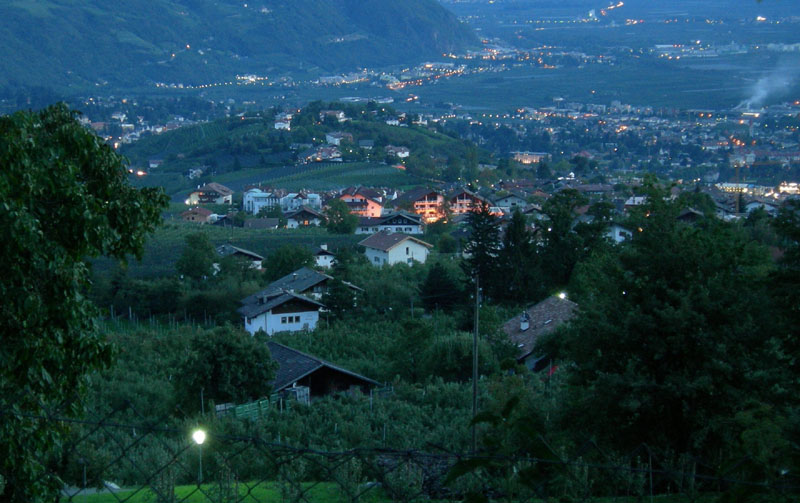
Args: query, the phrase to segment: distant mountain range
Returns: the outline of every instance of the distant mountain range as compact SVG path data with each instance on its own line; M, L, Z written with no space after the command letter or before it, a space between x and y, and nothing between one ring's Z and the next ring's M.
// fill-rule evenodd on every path
M154 82L200 84L232 79L236 74L274 74L290 70L297 71L330 72L411 63L478 44L476 36L435 0L46 0L14 0L0 3L0 87L42 86L60 89L80 89L94 86L129 87L150 85Z

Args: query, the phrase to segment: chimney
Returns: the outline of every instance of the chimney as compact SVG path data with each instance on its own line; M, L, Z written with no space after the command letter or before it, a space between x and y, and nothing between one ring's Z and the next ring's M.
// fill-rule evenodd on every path
M530 318L527 312L523 311L522 315L520 319L520 331L523 332L529 329L530 323Z

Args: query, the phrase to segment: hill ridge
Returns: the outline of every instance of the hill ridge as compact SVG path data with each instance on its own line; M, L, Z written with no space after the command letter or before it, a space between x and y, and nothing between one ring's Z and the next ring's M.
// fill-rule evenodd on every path
M207 82L247 73L260 74L314 68L329 72L408 63L462 49L477 43L475 35L435 0L294 0L290 2L275 0L257 0L253 3L228 0L129 0L111 3L100 0L17 0L0 6L0 17L6 21L0 37L4 58L0 58L0 86L40 85L73 88L107 85L119 87L149 85L155 82Z

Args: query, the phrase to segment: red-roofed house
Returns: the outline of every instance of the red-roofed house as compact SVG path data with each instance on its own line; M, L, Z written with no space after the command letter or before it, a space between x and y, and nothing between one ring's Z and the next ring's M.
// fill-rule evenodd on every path
M343 191L339 198L347 204L351 213L366 217L372 217L376 218L381 216L383 209L382 205L378 200L380 196L374 191L367 189L353 187L349 187Z

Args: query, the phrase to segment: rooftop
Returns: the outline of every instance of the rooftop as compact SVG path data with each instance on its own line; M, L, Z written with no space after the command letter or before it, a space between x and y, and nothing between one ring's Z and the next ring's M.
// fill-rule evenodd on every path
M399 233L394 233L378 232L359 242L359 245L383 251L388 251L397 246L401 243L407 240L411 240L421 245L432 248L432 245L421 240L405 234Z

